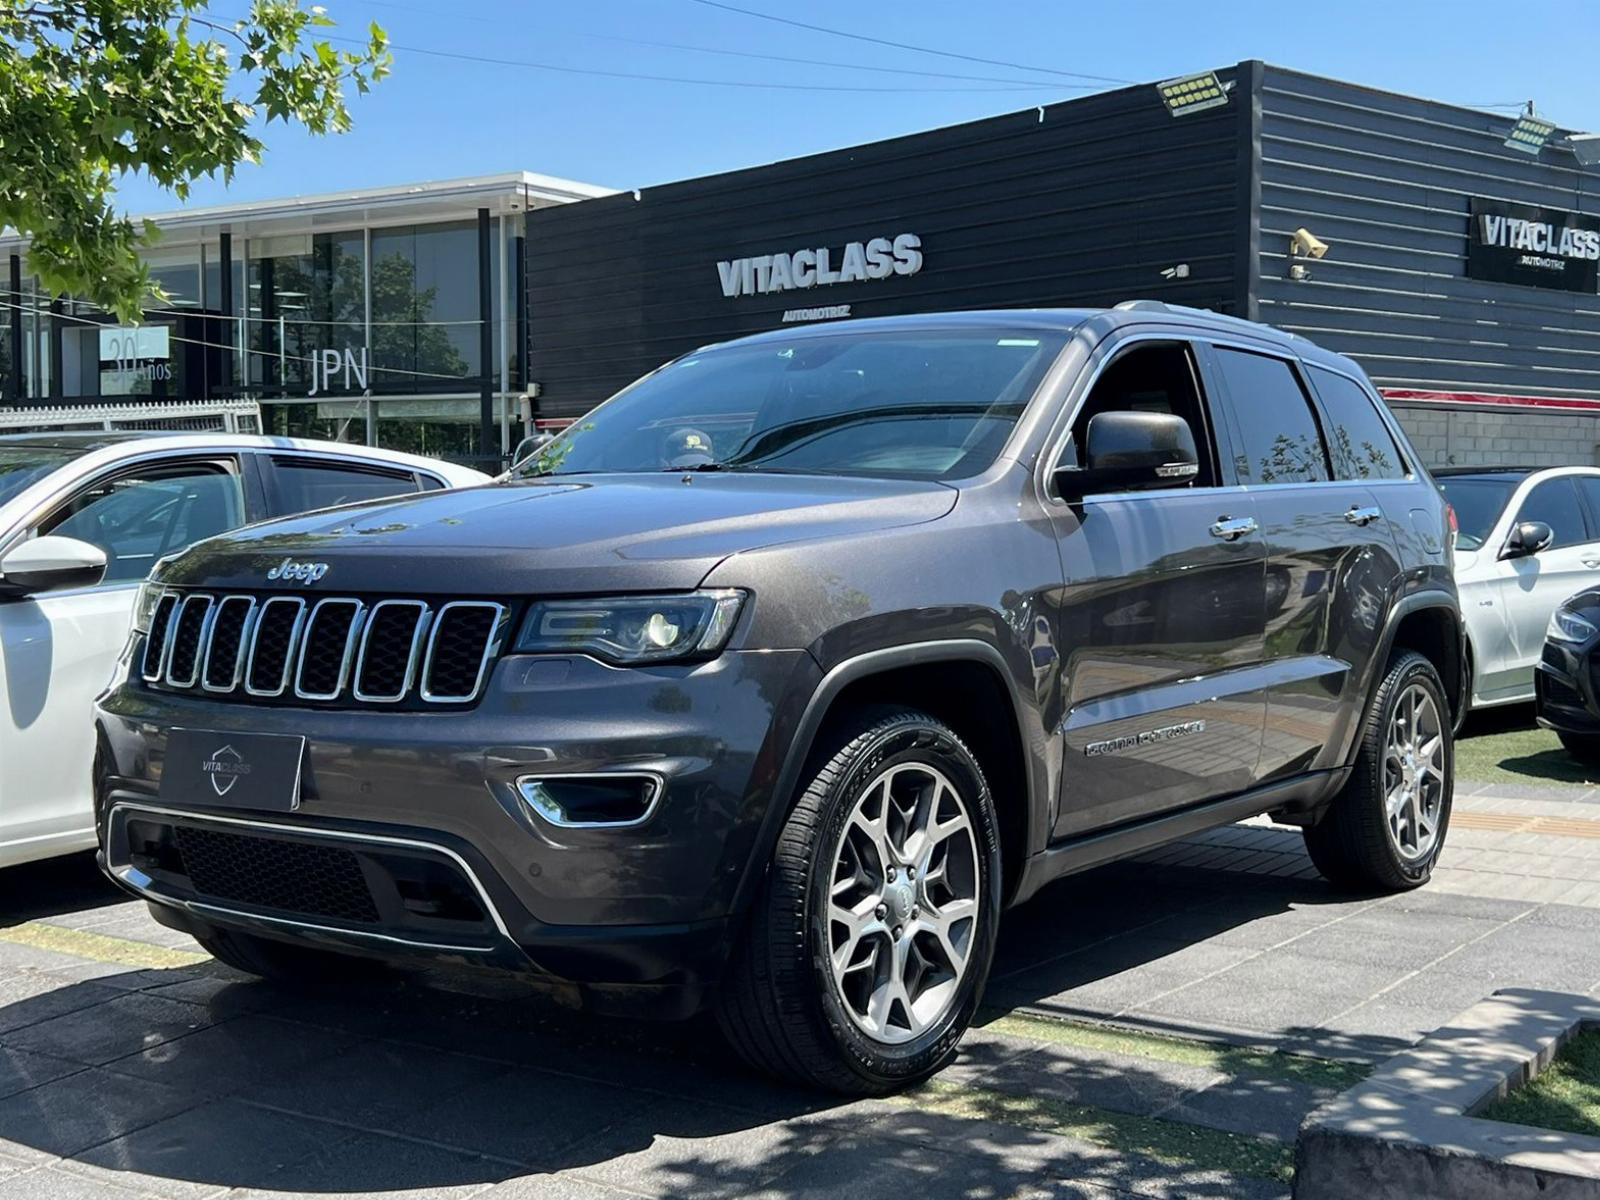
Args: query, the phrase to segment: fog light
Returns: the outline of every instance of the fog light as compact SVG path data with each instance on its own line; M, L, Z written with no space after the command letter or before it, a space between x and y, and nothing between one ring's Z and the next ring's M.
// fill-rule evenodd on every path
M659 776L647 773L606 773L588 775L528 776L518 779L516 786L524 801L543 819L553 825L565 828L617 828L638 825L649 819L664 788L664 783Z

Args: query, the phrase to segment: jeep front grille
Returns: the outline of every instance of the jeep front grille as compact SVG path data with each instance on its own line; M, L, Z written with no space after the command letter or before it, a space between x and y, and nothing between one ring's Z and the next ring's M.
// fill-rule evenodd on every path
M471 703L479 697L492 660L502 646L509 620L508 606L491 601L457 600L434 606L422 600L330 597L309 602L300 596L227 594L170 591L159 597L146 643L141 677L149 684L168 690L203 692L214 697L282 699L325 704L398 705L412 700L430 705Z

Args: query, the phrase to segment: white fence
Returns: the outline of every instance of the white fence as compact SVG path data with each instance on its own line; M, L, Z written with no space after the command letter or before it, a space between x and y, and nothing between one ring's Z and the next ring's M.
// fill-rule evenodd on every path
M0 433L30 433L78 430L174 430L204 432L261 433L262 427L260 406L256 401L240 399L202 402L162 402L52 406L0 409Z

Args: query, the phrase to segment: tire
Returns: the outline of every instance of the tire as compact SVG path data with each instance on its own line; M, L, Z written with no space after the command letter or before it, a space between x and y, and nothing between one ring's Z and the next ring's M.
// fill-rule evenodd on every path
M1349 890L1392 892L1416 888L1428 880L1446 839L1453 795L1453 738L1449 704L1440 678L1431 663L1416 652L1402 651L1392 657L1362 726L1356 763L1346 785L1317 822L1303 830L1307 851L1318 870L1331 884ZM1431 769L1408 774L1403 755L1390 768L1386 763L1392 743L1397 751L1406 745L1404 717L1399 711L1403 701L1408 705L1421 693L1432 705L1432 722L1422 709L1423 734L1411 737L1408 743L1425 749L1437 736L1438 748L1421 756L1431 760ZM1397 786L1403 789L1409 777L1416 804L1402 803L1392 824L1386 802Z
M1589 765L1600 765L1600 734L1580 734L1558 731L1557 735L1561 744L1572 756Z
M212 928L206 935L195 934L200 945L218 961L239 971L270 980L304 986L337 986L377 980L389 974L387 968L377 961L299 946L237 931Z
M829 743L825 762L810 775L780 834L766 882L730 964L717 1008L719 1024L736 1053L756 1068L806 1085L848 1095L881 1095L920 1082L948 1063L977 1009L993 956L1001 898L1001 857L993 802L980 765L952 729L914 710L874 708L856 713ZM923 854L914 826L933 798L942 828L954 825L958 809L967 827L946 834ZM902 962L910 965L897 977L913 981L899 996L886 982ZM928 931L931 923L946 923L947 938ZM950 952L964 947L966 958L956 967ZM942 914L966 912L969 898L971 917L949 919ZM837 920L847 907L855 928Z

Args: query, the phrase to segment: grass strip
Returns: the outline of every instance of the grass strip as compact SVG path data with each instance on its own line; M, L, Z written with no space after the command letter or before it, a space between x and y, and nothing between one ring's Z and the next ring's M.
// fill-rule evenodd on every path
M1293 1177L1293 1147L1282 1143L1156 1117L1124 1114L1037 1096L1023 1096L935 1081L901 1097L901 1102L919 1111L967 1119L979 1119L1066 1137L1120 1153L1140 1154L1166 1166L1216 1171L1286 1182Z
M985 1031L1023 1039L1183 1065L1209 1068L1234 1077L1290 1080L1312 1086L1343 1090L1362 1081L1370 1072L1368 1065L1273 1051L1265 1051L1061 1019L1014 1013L997 1018L984 1026Z
M195 966L210 960L210 956L203 953L166 948L148 943L59 926L43 922L32 921L0 928L0 942L8 943L100 962L139 969L164 969Z
M1486 1119L1600 1137L1600 1031L1586 1031L1576 1035L1562 1049L1550 1066L1524 1087L1512 1092L1476 1115Z

